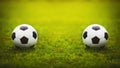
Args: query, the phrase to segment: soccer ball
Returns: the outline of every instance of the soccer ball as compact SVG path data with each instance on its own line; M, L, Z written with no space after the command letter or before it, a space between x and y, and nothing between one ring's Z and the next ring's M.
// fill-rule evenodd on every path
M13 30L12 35L12 40L15 46L19 48L23 48L22 47L24 48L29 47L34 47L35 43L36 45L37 39L38 39L36 30L31 26L27 24L23 24L18 26Z
M82 38L82 39L84 43L87 47L99 47L97 48L101 47L104 47L108 40L108 33L104 27L100 25L96 24L93 24L89 26L83 31Z

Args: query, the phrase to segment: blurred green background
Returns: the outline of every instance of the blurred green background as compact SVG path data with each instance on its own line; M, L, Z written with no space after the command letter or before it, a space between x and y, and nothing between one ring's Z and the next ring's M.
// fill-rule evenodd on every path
M46 68L97 68L111 68L115 67L116 68L120 68L120 48L119 44L120 40L120 31L119 33L120 25L120 4L119 0L0 0L0 67L13 68L39 68L37 67ZM21 50L14 48L14 46L11 40L11 34L13 30L16 26L21 24L29 24L33 26L37 31L39 36L38 42L34 48L33 49L29 49ZM91 24L95 24L95 23L103 26L108 30L109 34L109 41L105 48L100 50L94 49L86 49L85 45L82 42L81 36L83 31L87 26Z

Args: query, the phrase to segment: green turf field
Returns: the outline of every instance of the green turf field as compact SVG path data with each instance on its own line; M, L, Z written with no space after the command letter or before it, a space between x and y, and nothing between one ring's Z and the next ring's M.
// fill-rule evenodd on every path
M119 41L120 43L120 29L120 3L118 2L111 2L107 1L103 2L91 1L64 1L66 2L61 1L57 2L51 1L44 2L42 1L38 2L32 1L18 2L10 1L2 2L1 0L0 5L0 68L120 68L120 46ZM109 41L105 48L100 50L96 49L86 49L86 48L82 41L81 36L84 29L89 25L94 23L103 25L108 31L109 33ZM14 28L18 25L25 23L23 24L29 24L31 25L37 30L39 38L38 37L38 42L34 48L30 49L21 50L15 48L11 40L11 34Z

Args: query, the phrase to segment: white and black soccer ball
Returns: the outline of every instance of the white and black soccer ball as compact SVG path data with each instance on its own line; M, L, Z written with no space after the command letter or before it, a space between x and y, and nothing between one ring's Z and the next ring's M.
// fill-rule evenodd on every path
M106 29L102 26L97 24L93 24L89 26L83 31L82 38L82 39L84 43L87 47L104 47L108 40L108 33Z
M31 25L25 24L23 24L18 26L13 30L12 35L12 40L15 46L19 48L26 47L32 47L36 44L38 37L37 36L37 32Z

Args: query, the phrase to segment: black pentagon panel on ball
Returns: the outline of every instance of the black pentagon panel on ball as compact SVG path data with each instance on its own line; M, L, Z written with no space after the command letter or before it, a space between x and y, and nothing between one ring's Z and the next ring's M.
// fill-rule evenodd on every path
M93 26L92 29L96 31L101 29L100 28L99 26L98 26Z
M24 31L28 29L28 27L26 26L21 26L20 29Z
M35 31L33 31L33 36L35 40L37 37L37 35Z
M87 37L87 31L85 31L83 35L83 38L86 39Z
M28 37L27 39L24 35L20 40L22 44L27 44L28 42Z
M97 36L96 36L92 38L92 43L94 44L98 44L100 40Z
M13 41L16 37L16 35L14 31L12 34L12 39Z
M108 33L105 32L104 37L107 41L108 38Z

